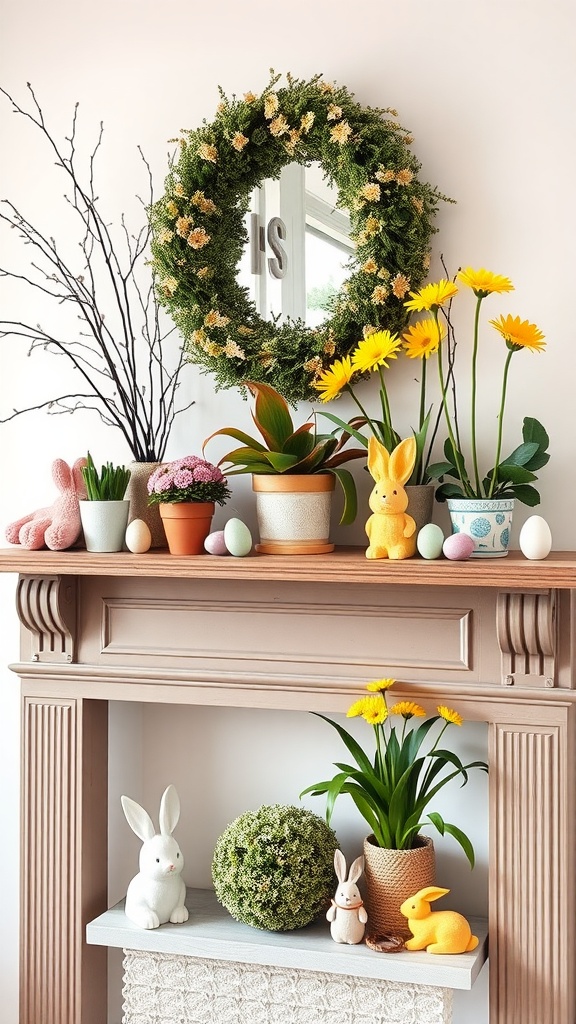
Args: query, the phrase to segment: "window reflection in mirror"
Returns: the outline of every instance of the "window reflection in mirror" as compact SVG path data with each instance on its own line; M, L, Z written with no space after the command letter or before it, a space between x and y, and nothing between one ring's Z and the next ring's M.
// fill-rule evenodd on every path
M314 163L305 169L304 179L305 185L305 262L306 300L305 321L308 327L318 327L327 317L329 299L337 294L346 278L348 261L354 250L349 240L350 222L345 212L336 208L337 192L324 179L321 165Z
M314 163L309 167L292 164L285 168L279 181L266 181L253 193L250 210L245 221L250 241L244 252L238 268L238 283L247 288L260 316L266 319L273 315L304 320L308 327L319 326L328 316L327 303L330 297L338 293L347 275L347 263L354 250L349 238L350 222L346 212L336 208L337 191L325 181L320 164ZM269 270L269 259L274 256L265 240L267 223L273 216L279 216L286 225L287 236L282 245L286 247L288 271L281 282L272 280ZM254 247L264 244L259 261L259 273L253 273ZM251 215L255 213L259 216L256 222Z

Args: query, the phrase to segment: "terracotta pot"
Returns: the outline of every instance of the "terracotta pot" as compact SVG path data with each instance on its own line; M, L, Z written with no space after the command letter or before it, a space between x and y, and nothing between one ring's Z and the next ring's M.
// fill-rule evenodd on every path
M334 551L334 544L329 542L331 504L336 478L330 473L305 475L273 474L253 474L252 485L255 492L260 543L255 546L257 551L269 554L316 554Z
M158 505L170 553L176 555L198 555L204 553L204 542L210 531L215 506L213 502L204 502L190 503L183 502L179 503L162 503Z
M160 466L161 462L132 462L129 466L131 474L125 497L130 501L129 523L136 519L143 520L149 527L152 539L151 548L162 548L166 546L166 538L159 510L158 505L148 505L148 498L147 483L152 472Z
M416 846L409 850L391 850L378 847L372 834L364 840L366 907L368 915L367 933L376 934L392 934L407 937L411 935L406 919L399 910L402 903L421 889L435 883L435 859L433 842L429 837L416 836Z

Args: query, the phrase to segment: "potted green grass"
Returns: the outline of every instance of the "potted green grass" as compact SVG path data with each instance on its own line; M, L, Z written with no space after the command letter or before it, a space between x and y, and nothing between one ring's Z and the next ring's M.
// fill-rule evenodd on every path
M79 501L82 526L87 550L97 552L112 552L121 550L124 542L130 503L125 497L127 486L130 479L130 471L124 466L115 466L110 462L103 465L99 474L89 451L86 465L81 469L87 493L87 499Z

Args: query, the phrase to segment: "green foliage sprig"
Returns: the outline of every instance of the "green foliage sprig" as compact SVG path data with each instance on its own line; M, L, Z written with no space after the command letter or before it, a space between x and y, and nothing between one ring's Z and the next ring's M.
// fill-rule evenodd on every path
M226 427L216 431L204 440L203 449L212 438L219 435L229 436L241 442L242 446L222 457L218 464L223 466L227 476L250 473L263 474L307 475L331 472L338 481L345 496L341 524L349 524L354 521L357 511L357 494L355 482L350 472L342 467L342 463L367 456L364 449L341 450L351 435L341 431L339 438L331 434L316 434L314 421L310 421L295 429L287 403L275 389L268 385L251 381L243 381L255 398L253 420L262 437L263 443L235 427Z
M87 452L87 465L82 467L82 474L86 488L88 500L93 501L116 501L123 500L125 495L127 486L132 472L124 466L115 467L110 461L103 466L99 475L97 471L90 452Z
M319 74L304 82L287 75L287 87L278 86L281 76L273 73L262 94L246 93L243 98L221 96L215 120L182 134L165 183L165 196L151 207L153 264L159 287L159 296L182 333L191 360L215 375L217 387L234 387L246 379L269 382L292 403L311 396L311 383L333 358L347 354L366 331L384 328L397 331L408 322L403 300L409 289L417 288L427 275L434 214L444 195L419 179L420 165L409 147L413 139L397 121L395 110L361 107L346 88L324 81ZM302 164L319 161L328 182L338 190L337 206L348 209L356 253L350 264L350 275L337 296L330 302L330 317L319 328L307 328L302 321L266 322L259 317L246 289L237 283L237 267L248 238L244 221L253 189L267 179L278 179L282 168L294 160Z
M343 793L349 794L372 831L378 846L390 849L411 849L420 829L431 822L441 834L448 833L460 844L473 868L474 852L471 842L462 830L455 825L447 822L435 811L424 815L425 809L437 793L452 780L459 777L463 786L468 782L468 771L473 768L488 771L486 762L476 760L464 765L456 753L439 746L448 726L462 724L461 715L449 708L439 705L437 714L416 727L407 728L411 719L425 717L425 710L412 701L401 701L388 708L385 691L394 683L394 679L383 679L368 684L369 695L358 699L347 712L348 717L360 716L374 727L375 752L372 760L364 751L358 742L339 724L321 715L339 734L357 765L335 763L339 771L334 778L313 784L300 794L327 795L326 819L330 822L337 797ZM441 726L432 745L425 746L438 722Z
M335 880L333 864L338 842L332 829L318 816L303 808L276 805L262 807L255 812L245 812L229 825L217 841L213 856L212 873L216 897L236 919L257 928L280 931L303 927L312 921L329 902Z

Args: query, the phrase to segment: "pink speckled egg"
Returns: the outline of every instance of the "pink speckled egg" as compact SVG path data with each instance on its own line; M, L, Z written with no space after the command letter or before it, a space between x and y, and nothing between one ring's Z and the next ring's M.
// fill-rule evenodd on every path
M446 558L453 560L464 560L469 558L474 550L475 544L473 539L468 535L464 533L455 533L446 538L443 545L443 552Z
M214 555L226 555L229 553L224 539L224 531L216 531L210 534L209 534L204 543L204 546L207 553Z

